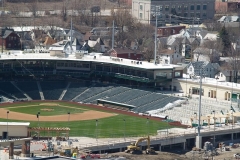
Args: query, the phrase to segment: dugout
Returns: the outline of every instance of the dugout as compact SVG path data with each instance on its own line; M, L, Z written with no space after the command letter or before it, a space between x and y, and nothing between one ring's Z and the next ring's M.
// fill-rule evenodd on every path
M15 138L25 138L29 136L28 134L28 130L30 123L28 122L0 122L0 139Z

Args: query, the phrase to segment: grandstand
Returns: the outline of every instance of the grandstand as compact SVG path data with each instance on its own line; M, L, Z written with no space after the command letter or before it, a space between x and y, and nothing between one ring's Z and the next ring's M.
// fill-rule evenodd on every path
M189 124L189 119L198 108L198 101L191 97L198 96L199 92L199 86L198 79L192 79L188 77L183 78L183 70L181 66L175 65L163 65L146 62L113 57L104 56L100 54L85 55L80 59L74 54L60 57L47 54L33 54L29 53L28 54L8 55L2 54L0 58L0 74L1 78L0 85L0 91L1 101L7 101L11 100L15 101L24 100L59 100L72 101L81 103L102 104L112 107L126 108L132 112L152 114L152 116L163 117L167 116L171 119L183 122L185 124ZM203 99L210 98L210 100L202 103L202 115L210 114L211 110L215 109L218 113L221 111L225 114L229 112L229 103L236 101L240 98L240 85L227 82L220 82L204 78L203 81ZM186 99L181 96L175 96L174 92L183 91L185 96L189 96L188 103L185 103ZM236 103L232 106L237 110ZM171 94L167 93L171 90ZM220 102L222 102L219 108Z

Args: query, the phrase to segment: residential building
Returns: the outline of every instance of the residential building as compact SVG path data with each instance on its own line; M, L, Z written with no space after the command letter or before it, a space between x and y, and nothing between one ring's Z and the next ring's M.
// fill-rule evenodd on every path
M176 64L181 63L185 60L184 59L179 52L176 52L176 50L163 49L165 50L160 50L159 53L159 63L162 64Z
M237 10L239 7L240 9L240 4L238 0L216 0L215 5L216 14L217 13L225 13L233 11L231 12L233 12Z
M239 16L222 16L218 21L218 22L223 23L235 22L239 22Z
M3 49L12 50L21 49L20 36L15 32L13 31L15 30L9 29L2 29L1 32L3 35L0 39L1 48Z
M186 28L185 26L175 25L173 26L166 26L158 27L157 32L158 37L167 37L171 35L179 34L179 33L181 30Z
M143 57L142 53L138 52L137 50L133 50L126 48L112 48L114 49L110 49L108 52L109 56L114 57L123 58L135 60L142 60L143 58Z
M155 24L156 19L156 15L157 15L158 21L158 26L162 26L166 24L167 23L171 24L188 23L198 23L205 19L211 19L214 17L215 11L215 0L200 0L202 1L196 0L132 0L132 13L133 17L136 17L141 23Z
M194 78L195 76L199 76L201 75L205 77L214 78L217 73L219 72L220 68L218 64L216 63L212 63L205 61L198 61L194 62L190 62L187 67L187 73L190 77ZM201 70L202 68L202 72Z

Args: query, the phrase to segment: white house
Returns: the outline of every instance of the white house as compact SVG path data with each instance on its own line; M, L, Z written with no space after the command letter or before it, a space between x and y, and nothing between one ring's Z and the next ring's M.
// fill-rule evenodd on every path
M218 64L216 63L212 63L205 61L199 61L195 62L190 62L187 67L187 74L191 76L190 77L200 76L202 73L202 76L212 78L214 78L217 73L218 73L220 68ZM202 72L201 74L201 70L202 68Z
M160 51L159 52L159 63L162 64L174 64L181 63L185 60L184 59L180 53L174 50L165 49Z

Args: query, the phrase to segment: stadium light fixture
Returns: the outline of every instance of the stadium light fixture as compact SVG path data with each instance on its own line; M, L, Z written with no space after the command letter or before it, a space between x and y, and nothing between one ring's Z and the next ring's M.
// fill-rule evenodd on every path
M70 125L69 123L70 119L70 112L68 112L68 128Z
M147 131L149 137L149 117L147 117Z
M8 130L8 114L11 112L7 111L7 134L6 139L8 139L8 133L9 135Z
M127 120L123 119L124 123L124 139L126 142L126 137L125 133L126 129L126 121Z
M97 133L98 125L98 119L94 120L96 121L96 140L98 143L98 131Z

